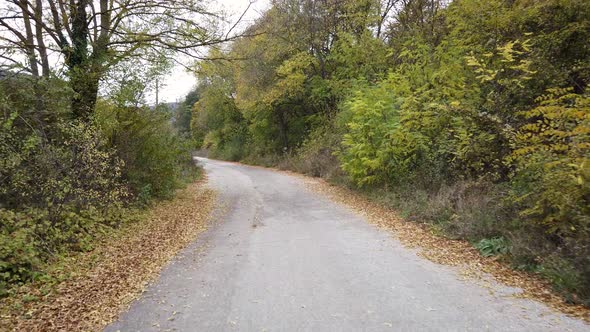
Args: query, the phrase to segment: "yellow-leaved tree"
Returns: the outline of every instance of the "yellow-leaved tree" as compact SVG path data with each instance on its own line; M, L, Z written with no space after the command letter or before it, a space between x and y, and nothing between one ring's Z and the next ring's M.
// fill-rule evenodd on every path
M590 227L590 96L575 94L572 89L550 89L547 94L538 98L538 106L522 113L531 121L521 127L516 137L516 148L511 156L517 167L515 180L523 183L516 194L517 201L522 207L521 216L532 221L544 224L549 232L554 233L574 235L588 232Z

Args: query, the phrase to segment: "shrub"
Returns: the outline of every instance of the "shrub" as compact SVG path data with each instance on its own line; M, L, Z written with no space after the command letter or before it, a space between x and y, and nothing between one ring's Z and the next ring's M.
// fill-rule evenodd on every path
M189 140L182 137L172 127L168 114L154 110L132 107L119 107L102 100L98 105L96 112L96 121L103 134L114 148L118 157L123 161L122 174L123 178L128 184L134 197L143 203L147 203L151 198L170 198L176 189L188 178L195 175L195 167L191 154L191 144Z
M20 122L27 121L16 113L0 120L0 199L3 203L0 209L0 295L6 294L11 285L29 281L41 273L43 264L66 251L81 251L88 250L93 239L105 230L124 221L122 209L127 196L127 190L121 178L122 165L100 134L92 125L75 122L56 124L54 135L59 135L59 140L49 140L38 131L30 130Z
M10 210L0 209L0 220L2 220L2 227L0 227L0 297L7 295L9 285L32 279L35 275L35 272L42 261L39 249L36 245L34 236L31 228L23 227L19 221L27 220L20 215Z
M332 126L325 125L318 128L311 132L309 136L297 150L292 155L288 155L279 163L279 168L292 170L317 177L332 179L342 173L335 153L338 149L342 135Z
M18 211L0 209L0 219L3 223L0 227L0 297L9 293L11 286L27 282L43 275L44 268L47 264L58 258L63 254L91 250L96 238L108 233L113 228L136 219L135 215L128 210L117 208L111 208L101 211L93 208L79 211L72 206L64 206L58 215L50 216L48 209L29 208Z
M418 156L418 150L423 146L414 134L404 129L400 112L402 100L390 91L390 81L386 80L373 87L364 87L357 91L354 96L345 103L344 121L348 130L343 137L342 144L343 148L338 154L342 168L358 185L363 185L397 183L402 179L409 176Z
M590 251L587 244L584 248L578 244L577 251L574 255L563 252L559 249L551 253L547 253L546 257L541 259L542 264L539 272L551 281L555 289L563 295L569 302L586 305L590 305L590 282L588 276L590 276Z
M121 181L121 162L116 158L113 150L108 148L107 143L93 126L82 123L60 123L57 127L60 132L60 140L48 141L39 131L33 131L23 135L18 127L19 114L13 113L10 117L3 119L0 125L3 129L0 135L0 185L0 198L7 207L17 209L25 207L35 207L49 210L50 217L58 215L65 205L75 206L78 210L93 208L104 208L116 205L127 197L127 191Z
M511 157L517 167L514 182L513 196L521 209L520 216L529 221L545 225L548 232L568 236L587 235L590 230L590 97L572 93L570 89L553 89L545 96L538 98L539 106L523 113L532 121L522 126L517 137L517 148Z

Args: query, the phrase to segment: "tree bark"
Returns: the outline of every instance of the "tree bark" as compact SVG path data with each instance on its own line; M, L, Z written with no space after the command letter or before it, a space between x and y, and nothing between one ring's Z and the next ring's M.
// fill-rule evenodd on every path
M89 31L87 20L87 9L90 0L70 1L71 11L71 30L72 50L67 61L69 71L71 86L74 92L71 105L72 111L75 118L87 121L92 113L96 102L100 76L92 71L92 65L88 56L88 40L87 38Z
M41 77L39 71L36 50L35 39L39 40L39 37L35 38L37 32L39 31L38 24L35 24L36 32L34 35L29 9L29 3L25 0L21 0L19 5L22 11L24 27L25 27L26 46L26 51L32 76L32 80L35 102L35 108L32 117L38 129L42 130L45 126L45 105L43 97L43 89L39 82ZM44 61L48 61L46 53ZM38 9L34 8L35 12Z
M28 12L28 2L25 0L21 0L19 5L22 11L25 30L26 41L26 45L25 47L32 75L36 78L39 77L38 63L35 51L35 46L34 35L32 29L31 21Z
M42 25L38 23L42 21L42 17L43 9L42 0L36 0L36 5L34 9L36 30L37 46L41 62L42 70L41 75L45 78L49 78L50 69L47 51L47 49L43 39L43 30Z

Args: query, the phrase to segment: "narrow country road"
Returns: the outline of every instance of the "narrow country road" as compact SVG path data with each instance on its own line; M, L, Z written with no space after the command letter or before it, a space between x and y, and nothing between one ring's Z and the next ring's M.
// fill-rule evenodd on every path
M589 326L582 322L553 312L541 303L507 296L517 290L499 285L492 285L495 291L463 279L454 268L438 265L417 256L415 251L403 247L386 232L379 230L348 210L306 189L301 178L274 171L199 158L208 173L209 183L218 193L219 204L209 231L186 249L164 269L161 275L118 321L107 327L107 331L398 331L590 331Z

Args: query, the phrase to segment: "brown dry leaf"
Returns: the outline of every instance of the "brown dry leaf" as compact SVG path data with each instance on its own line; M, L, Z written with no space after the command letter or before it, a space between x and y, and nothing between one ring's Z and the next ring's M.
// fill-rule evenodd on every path
M43 297L38 285L32 284L22 287L15 296L0 300L0 330L29 331L92 331L99 330L115 319L144 289L158 274L161 269L172 257L204 231L215 201L213 192L205 187L204 179L178 191L176 199L159 203L151 209L144 220L128 225L113 237L106 239L92 252L76 255L66 263L66 268L76 273L75 277L70 278L58 284L52 292ZM24 294L36 295L41 300L25 303L22 299Z

